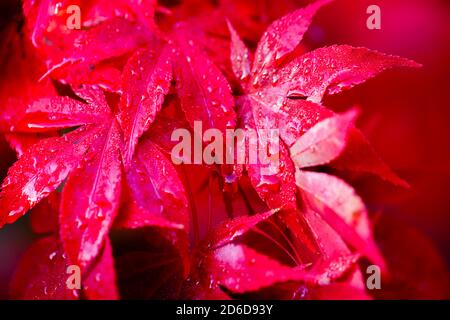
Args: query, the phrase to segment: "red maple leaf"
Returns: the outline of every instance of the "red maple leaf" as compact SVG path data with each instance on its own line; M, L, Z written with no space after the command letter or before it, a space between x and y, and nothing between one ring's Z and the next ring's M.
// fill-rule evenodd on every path
M186 298L225 299L234 298L323 299L347 298L368 299L359 265L361 256L387 270L392 268L392 257L388 253L386 262L375 242L369 212L354 188L336 175L346 170L375 174L397 185L407 184L394 174L375 153L354 123L357 114L354 109L338 115L321 105L323 98L362 83L391 67L418 67L416 62L363 48L337 45L304 52L300 43L316 12L330 1L322 0L287 14L270 24L262 18L274 10L258 8L256 22L248 19L254 8L234 1L222 1L217 5L195 1L167 8L158 7L155 1L120 0L113 8L107 1L82 0L69 2L81 6L84 16L82 30L70 30L65 23L67 1L24 1L28 35L36 49L26 49L36 55L36 61L20 61L21 70L38 64L42 82L36 84L37 75L20 74L16 79L26 79L26 96L14 91L11 96L22 98L16 111L11 105L1 115L1 128L18 151L19 159L9 170L0 193L0 226L14 222L30 210L32 231L40 236L25 254L12 281L12 298L49 299ZM172 130L182 128L192 132L198 120L205 129L256 131L257 138L248 144L265 145L264 130L279 129L280 139L276 162L251 162L247 150L244 164L172 164ZM66 268L71 265L79 266L83 275L81 291L67 288ZM252 52L232 25L249 30L244 39L257 48ZM254 31L268 27L257 43ZM293 4L288 1L278 10L284 14ZM0 101L7 101L11 95L1 90ZM433 255L436 270L440 270L440 260ZM14 79L14 72L9 70L8 77ZM431 287L441 289L435 282Z
M18 130L28 131L52 129L77 128L63 136L43 140L32 147L12 166L2 187L0 202L4 205L1 214L1 225L13 222L28 211L62 184L64 184L59 215L60 235L64 250L73 264L80 265L84 271L100 253L108 237L108 233L119 211L122 184L127 189L125 206L117 224L118 228L134 228L152 225L171 228L184 229L186 225L184 190L171 163L150 141L143 141L125 174L126 184L122 183L123 170L121 158L121 148L123 144L120 127L102 91L94 87L86 87L75 91L79 99L60 97L38 100L29 107L26 116Z

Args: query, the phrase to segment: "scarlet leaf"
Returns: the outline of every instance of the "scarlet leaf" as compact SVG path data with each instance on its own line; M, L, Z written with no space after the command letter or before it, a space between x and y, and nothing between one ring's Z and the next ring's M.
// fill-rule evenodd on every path
M211 243L212 247L220 247L227 244L231 243L239 237L243 235L260 222L267 219L277 212L276 210L272 210L267 212L250 216L244 216L225 221L220 225L216 228L215 232L211 232L208 241Z
M156 114L161 108L165 96L168 92L172 75L171 53L169 47L162 46L155 49L145 49L136 53L129 61L125 68L122 81L123 83L124 94L121 96L119 120L124 131L126 145L124 154L125 164L128 167L133 155L135 147L139 138L149 127L155 118Z
M110 114L110 110L104 107L106 105L90 104L86 104L67 97L53 97L51 98L43 98L32 103L27 109L27 116L21 121L26 124L22 127L16 128L22 132L30 131L35 132L40 129L45 130L53 130L63 128L75 127L86 124L93 124L101 122L106 117Z
M127 187L124 191L125 195L121 212L115 223L115 227L126 228L138 228L148 226L157 226L188 230L188 220L187 199L185 194L184 187L172 163L166 157L151 141L147 139L141 142L138 147L134 158L130 164L130 168L126 174Z
M82 159L89 146L89 136L85 128L81 128L76 131L70 133L63 137L46 139L28 149L26 153L9 169L8 175L2 185L2 190L0 194L0 226L13 222L23 215L31 208L53 191L64 181L70 172L74 170Z
M200 270L198 270L198 276L202 285L210 290L221 287L234 293L247 293L257 291L267 287L286 282L293 281L310 285L323 285L342 276L355 263L357 256L349 254L322 261L311 269L307 270L308 264L300 264L293 267L282 263L250 247L247 238L252 237L251 230L263 231L255 226L271 218L271 212L254 217L242 217L223 224L217 228L211 242L207 242L205 247L200 247L196 257L199 261ZM245 233L246 241L242 238ZM269 238L276 242L269 234ZM243 227L247 221L247 226Z
M77 290L68 289L67 282L69 276L66 272L69 263L66 258L59 242L57 238L52 236L36 240L25 253L16 271L11 284L10 294L13 299L36 300L71 300L78 299L79 293Z
M116 283L116 277L111 245L109 239L106 239L104 248L93 268L89 273L89 274L83 282L83 294L90 300L115 300L119 299L118 289Z
M253 85L257 84L261 81L257 78L260 74L264 75L269 70L273 68L276 62L280 60L295 49L302 39L304 34L307 30L317 10L330 1L328 0L320 0L304 8L292 12L273 22L267 29L260 40L256 49L254 65L252 71L254 76L253 81Z
M410 60L396 56L392 56L384 54L364 48L357 48L345 45L335 45L333 46L320 48L312 51L292 60L284 66L277 70L273 77L279 81L278 86L285 87L287 96L300 95L306 97L312 102L320 103L325 93L335 94L361 83L375 76L385 70L395 67L418 67L420 65Z
M306 280L307 276L302 268L293 268L285 266L274 260L244 245L228 244L215 250L213 254L203 263L212 269L210 275L210 287L220 285L224 286L229 290L239 293L253 291L281 282L294 281L301 281Z
M92 66L108 59L116 58L126 54L146 44L152 37L149 31L142 26L134 22L120 18L116 18L108 20L81 33L73 39L73 50L61 53L56 57L44 77L57 72L57 77L63 78L67 77L71 80L76 81L76 79L72 79L70 70L75 67L86 71Z
M280 137L287 146L290 147L304 134L310 129L318 123L335 115L332 111L320 105L304 100L294 100L286 99L280 104L278 110L273 110L273 106L277 104L259 104L255 106L259 112L255 112L255 117L259 118L261 123L265 123L266 127L279 128L280 132Z
M282 141L274 141L270 135L270 128L264 120L269 117L258 117L255 109L260 108L259 102L254 100L252 96L246 96L238 100L239 110L239 115L243 120L245 128L253 130L257 134L256 141L248 140L248 145L253 147L258 145L258 155L256 163L250 162L249 153L246 157L247 161L246 168L252 184L257 191L260 197L273 209L284 207L296 207L294 167L292 162L289 156L289 152ZM263 163L260 158L261 152L268 152L273 156L267 159L267 163ZM274 145L278 147L278 150L272 150Z
M248 101L247 109L252 108L255 110L252 115L260 125L266 128L280 128L280 137L288 146L292 146L299 138L319 122L336 115L333 112L320 105L309 101L299 100L286 100L283 102L277 102L278 98L272 103L263 102L259 99L255 99L254 94L250 94L244 101ZM376 153L362 133L356 128L351 126L348 130L345 147L336 159L332 161L329 165L339 169L374 174L396 185L403 186L409 185L396 175L382 160ZM243 119L249 124L251 116L247 116ZM279 109L273 110L271 109L279 103ZM265 97L265 101L271 101L270 96Z
M83 163L69 178L63 190L60 215L61 237L65 249L71 262L85 268L98 255L119 208L121 184L120 135L118 124L114 121L109 128L102 128L97 139L92 145Z
M241 81L246 79L250 74L250 54L248 49L245 44L241 39L236 31L227 19L227 23L231 37L231 51L230 55L232 64L232 68L235 75Z
M280 4L251 4L237 0L176 3L161 2L155 23L156 0L117 0L113 6L106 0L23 0L24 27L13 24L5 30L6 44L0 51L0 68L5 70L0 92L0 126L20 159L12 166L0 193L0 227L31 211L33 232L53 235L35 242L21 264L12 286L13 298L77 298L79 293L68 290L66 268L70 263L82 267L82 297L89 299L113 299L122 298L210 298L281 298L304 299L367 298L358 260L362 254L384 268L383 260L374 241L368 213L359 195L344 181L325 173L299 170L326 165L333 168L315 168L325 171L349 170L376 174L398 185L406 185L378 157L353 122L353 114L338 115L319 104L327 94L333 95L363 82L394 66L418 67L414 61L341 44L306 52L301 42L316 12L331 0L322 0L278 18L299 4L292 0ZM169 158L174 146L171 133L179 127L190 132L198 120L204 129L226 130L235 126L255 135L246 141L245 164L173 166ZM381 233L381 245L391 272L382 275L388 290L374 296L424 296L439 297L448 295L448 275L439 256L412 232L399 232L403 238L416 240L430 262L415 287L409 280L418 271L405 265L426 256L408 254L392 255L392 235ZM67 22L69 4L82 7L81 30L71 29ZM437 284L430 275L435 272L443 281ZM245 38L245 44L230 21ZM30 36L35 48L25 41Z
M183 110L189 123L193 126L194 121L202 121L203 130L211 128L218 129L225 133L226 128L231 128L235 126L235 120L236 116L233 108L234 102L228 82L217 67L213 63L195 44L193 38L185 26L179 26L176 30L173 36L176 46L176 58L175 73L177 84L177 88Z
M312 208L306 207L303 211L304 217L306 222L310 229L314 239L319 249L320 257L321 261L328 261L344 256L348 256L352 253L338 232L331 227L321 216L321 215Z
M278 157L279 157L278 162L272 161L268 164L250 164L246 165L247 171L253 186L254 186L262 200L266 202L269 207L274 209L279 208L291 208L296 207L295 185L294 166L289 156L289 153L285 146L280 141Z
M86 64L89 63L96 63L107 58L117 57L137 48L141 45L145 44L150 38L149 33L140 25L121 18L114 18L98 25L79 35L74 41L75 52L68 58L72 61L81 61Z
M108 0L45 0L35 1L25 0L23 3L23 11L27 18L31 32L31 39L36 47L50 46L49 43L59 46L64 45L64 37L70 36L72 32L78 32L70 29L67 22L70 13L65 10L71 5L75 5L79 6L82 15L81 24L83 28L95 26L105 20L117 17L126 18L130 20L138 22L152 29L154 25L153 16L156 4L156 0L117 0L112 7Z

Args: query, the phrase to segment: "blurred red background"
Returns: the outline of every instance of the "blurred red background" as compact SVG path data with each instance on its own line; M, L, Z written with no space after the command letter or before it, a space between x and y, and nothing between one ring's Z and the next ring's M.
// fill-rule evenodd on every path
M406 190L394 188L372 177L369 182L356 181L359 191L373 211L380 210L416 227L432 239L450 264L450 81L450 2L445 0L337 0L319 12L305 41L309 49L334 44L346 44L365 47L410 58L424 65L421 70L403 70L389 71L350 91L326 99L324 104L335 110L342 110L354 105L359 105L362 111L358 124L381 156L399 175L411 184L411 188ZM0 230L0 298L5 298L9 279L18 259L31 238L27 225L27 217L15 224ZM15 0L2 0L0 7L1 17L0 28L4 27L20 8L20 3ZM381 8L381 30L367 30L366 25L366 8L374 3ZM0 136L0 178L3 179L7 169L15 157L2 136ZM300 7L312 1L285 1L289 5L281 6L277 15L285 14L282 9ZM254 7L251 1L223 1L239 3L236 7ZM273 19L273 12L266 11L267 20ZM256 14L249 8L246 13L250 15Z

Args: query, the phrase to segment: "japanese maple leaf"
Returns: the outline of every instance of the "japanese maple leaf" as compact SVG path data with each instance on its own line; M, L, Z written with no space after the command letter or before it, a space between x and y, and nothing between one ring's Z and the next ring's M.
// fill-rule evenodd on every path
M5 44L0 52L2 75L0 82L0 105L2 106L0 112L0 129L5 133L5 137L9 144L16 152L18 156L22 155L28 147L37 142L40 138L52 136L54 132L48 132L44 134L26 133L20 134L12 132L17 121L23 117L29 104L40 97L51 96L56 94L56 90L49 79L38 82L39 78L45 71L45 65L41 60L35 49L27 38L20 35L16 25L12 24L7 26L2 30L2 34Z
M105 237L105 243L100 249L99 255L83 273L81 281L81 291L67 289L67 267L73 263L67 255L61 239L58 220L59 212L59 193L53 193L38 204L31 212L32 231L44 237L37 240L25 254L21 261L11 286L11 297L25 299L76 299L82 296L88 299L119 299L119 285L124 298L129 298L128 291L131 285L130 277L139 276L139 271L134 271L134 267L144 264L150 268L160 268L162 262L161 257L149 250L149 260L139 252L127 252L125 256L113 257L109 237ZM183 197L184 190L179 189L183 186L177 179L176 173L170 163L148 139L138 149L129 172L126 176L126 183L120 212L112 227L113 231L122 233L139 232L149 226L157 226L161 231L151 231L166 238L171 234L176 234L171 241L170 250L179 263L170 260L170 268L185 275L189 268L187 255L186 218L185 210L186 201ZM155 287L157 283L148 283L148 291ZM29 271L29 264L34 265L33 272ZM169 250L169 244L160 249ZM175 231L167 233L168 228ZM74 223L61 221L69 225ZM127 281L120 281L123 276ZM160 176L160 172L164 172L164 176ZM130 265L130 259L134 259ZM153 179L159 176L158 180ZM48 242L52 243L49 247Z
M363 48L355 48L344 45L338 45L317 49L301 55L295 51L307 30L316 11L329 1L318 1L305 8L293 12L272 23L265 32L257 46L252 67L249 51L236 32L229 23L232 43L231 52L232 67L237 77L241 79L245 94L242 100L249 105L255 126L259 128L280 128L280 135L287 147L291 147L301 135L319 121L332 116L332 112L319 105L324 94L335 94L359 84L385 70L396 66L417 67L418 64L407 59L383 54ZM353 128L348 141L348 151L344 152L345 160L339 163L347 168L375 173L398 184L403 184L375 154L359 131Z
M111 91L120 91L120 81L121 69L124 65L123 61L136 49L150 43L154 38L153 32L138 23L122 18L112 18L92 27L87 30L73 35L72 46L68 49L51 55L48 64L49 67L47 71L42 77L52 76L52 77L69 83L75 86L82 84L90 84L99 85Z
M122 175L121 146L123 145L120 127L102 91L95 87L85 87L75 91L78 96L77 100L66 97L57 97L39 100L30 106L26 117L17 129L25 131L31 131L61 128L78 128L63 136L43 140L29 149L10 169L0 192L1 211L1 225L12 222L24 214L63 183L61 206L59 218L61 239L70 261L84 268L99 254L120 207L120 198L122 183ZM186 225L185 213L183 196L183 187L169 161L148 140L141 147L125 176L130 204L124 209L120 224L130 228L148 225L156 225L183 229ZM165 178L156 178L162 174ZM147 196L142 197L143 190ZM146 158L151 154L153 159ZM168 220L163 219L165 214Z
M38 236L23 255L16 269L10 284L10 296L15 299L31 299L35 300L48 299L79 299L83 296L89 299L117 299L119 296L116 284L116 276L112 258L111 246L108 238L98 257L91 266L88 271L83 273L79 283L73 278L68 277L68 271L76 272L65 251L59 235L59 223L60 193L54 192L34 207L30 217L32 231ZM81 284L81 290L74 288L77 284ZM71 285L68 285L69 280Z
M349 243L360 252L370 258L380 266L384 266L383 260L374 242L367 211L363 202L350 185L338 178L324 173L305 171L309 168L326 164L339 156L345 148L348 134L355 116L353 110L348 113L327 118L319 122L300 137L290 150L291 157L297 167L296 176L296 184L300 189L305 205L313 208L322 215L325 221L337 231Z
M159 142L162 136L166 134L166 130L155 128L155 134L143 135L153 123L163 107L163 103L171 85L173 60L172 48L163 42L155 42L153 47L149 47L136 51L126 64L122 77L122 86L124 90L119 102L117 116L124 134L124 145L122 149L122 156L124 164L127 183L124 198L125 208L120 219L122 224L135 228L149 225L188 230L187 211L186 199L183 186L173 165L164 152L164 147ZM164 123L164 129L167 129L168 123Z
M253 184L262 198L273 208L280 205L296 207L296 193L295 182L299 186L301 194L310 194L319 199L321 205L315 208L326 220L350 245L377 262L382 263L368 227L354 231L356 220L362 219L367 224L367 215L363 204L350 187L338 179L333 180L326 175L307 178L309 173L297 173L295 180L292 159L298 169L328 164L339 157L344 151L346 146L353 148L352 153L362 153L364 159L373 155L365 140L353 126L352 121L343 116L336 116L318 104L325 93L334 94L360 83L386 69L396 66L418 66L413 62L402 58L384 55L364 48L354 48L347 46L335 46L318 49L300 56L295 50L308 27L315 12L328 1L319 1L305 8L293 12L272 23L262 37L256 49L253 67L251 67L249 51L230 24L229 25L232 40L231 55L233 69L236 75L242 82L245 94L240 99L240 111L244 116L244 125L257 130L272 128L280 128L281 142L279 154L280 168L274 175L269 176L261 175L261 165L248 165L247 169ZM358 169L381 174L395 182L401 181L376 157L369 161L359 163L357 158L351 159L347 158L347 164L356 166ZM338 197L340 190L345 190L350 197L343 199ZM278 186L275 193L268 191L267 185ZM305 185L305 181L311 182L314 177L314 184Z
M72 1L40 0L35 1L25 0L23 3L23 10L24 14L27 18L27 27L30 31L31 39L35 46L44 50L54 50L63 47L70 48L70 41L67 41L67 37L79 30L70 28L68 22L70 17L74 13L68 11L70 6L77 6L80 10L80 17L81 27L84 29L98 25L107 20L115 18L125 18L128 20L137 22L142 25L151 28L155 27L153 18L156 6L156 0L145 0L141 1L133 0L122 0L116 1L114 6L111 6L109 2L105 0L76 0Z
M34 241L24 254L16 270L11 283L10 290L10 295L13 299L36 300L75 300L80 298L80 290L69 288L68 283L67 271L69 270L70 263L60 241L56 235L47 235ZM99 299L107 299L109 300L118 298L118 290L116 286L115 272L112 263L111 247L108 240L104 249L100 257L88 274L83 277L83 293L85 297L92 300Z
M10 296L14 299L60 299L69 300L78 299L80 293L76 290L69 290L66 283L67 277L66 272L68 265L67 259L63 256L63 252L57 237L47 237L35 241L25 253L15 272L10 288Z
M194 121L201 121L203 126L203 130L212 128L221 130L224 134L227 128L234 128L236 117L234 110L234 101L228 81L218 68L208 57L202 50L196 42L191 30L185 23L176 25L170 39L175 51L174 69L177 92L180 98L181 106L189 123L194 128Z
M323 166L374 173L396 184L405 184L376 155L363 136L354 126L355 111L336 114L319 104L325 95L338 93L395 66L418 66L414 62L362 48L339 45L319 49L303 54L297 49L317 10L329 1L320 1L286 15L269 26L252 54L229 22L231 38L231 67L241 86L242 97L233 97L228 78L223 22L215 4L198 4L206 12L199 24L211 28L202 39L191 23L178 23L162 37L154 24L155 1L119 1L114 9L105 1L82 0L69 3L81 5L84 18L82 30L68 30L65 24L64 1L42 0L24 2L32 41L46 57L48 68L46 75L77 88L67 96L47 97L30 104L40 92L24 102L25 116L12 112L5 115L17 118L8 139L22 154L17 163L12 166L0 192L0 227L17 219L31 209L32 230L41 236L24 256L12 284L12 296L19 298L77 298L80 294L89 299L114 299L119 297L117 283L124 298L175 298L181 296L200 298L368 298L357 263L361 254L384 268L384 261L375 245L367 209L355 190L342 179L313 169ZM279 128L281 138L277 164L247 163L244 168L214 167L173 166L168 156L173 146L170 135L172 129L192 127L200 120L204 129L215 128L222 132L236 126L257 131L259 141L265 129ZM66 269L69 264L81 265L83 272L82 291L71 291L65 286ZM35 135L31 140L22 139L21 134L50 133L56 136L39 141ZM194 256L189 257L189 223L193 224ZM234 1L220 2L224 11L233 14ZM229 198L226 184L231 182L239 186ZM165 96L172 91L178 96L164 105ZM266 26L264 21L250 25L252 31ZM230 19L242 27L249 25L232 15ZM192 15L182 6L181 16ZM208 230L210 234L200 243L196 244ZM219 180L215 171L226 173ZM99 87L122 95L105 93ZM36 272L30 273L30 266L37 266ZM79 87L80 83L98 85ZM240 205L247 209L232 211Z
M119 127L102 91L93 87L84 87L75 92L89 104L66 97L45 98L34 102L27 110L28 114L22 129L31 131L60 128L78 128L63 136L43 140L30 148L10 169L7 177L2 186L0 201L3 205L1 213L1 225L12 222L21 216L65 182L62 197L60 220L62 238L69 256L74 263L85 267L98 253L118 209L121 184L121 168L120 153L121 135Z
M289 238L289 234L285 234L281 226L277 224L276 215L288 213L282 212L269 211L261 214L225 221L215 229L197 249L194 257L198 262L199 268L193 275L193 282L198 281L200 287L191 287L187 290L196 298L223 298L223 293L236 297L245 294L255 297L269 287L273 288L280 284L297 283L292 288L292 293L305 286L311 288L327 285L334 280L341 278L355 263L358 257L352 254L341 241L335 242L334 248L341 246L343 251L329 260L317 260L312 263L307 263L304 256ZM328 239L320 239L321 243L329 248ZM329 241L334 241L336 236L332 231ZM273 254L277 251L281 252L281 257ZM301 229L295 230L303 234ZM283 255L288 260L282 259ZM331 258L333 253L329 252Z
M99 85L113 91L120 91L120 76L123 65L123 57L129 56L135 49L150 42L156 29L153 19L156 2L152 0L140 1L120 1L113 7L105 1L82 0L74 2L64 1L43 0L34 2L24 1L24 11L28 17L27 21L31 41L45 57L48 68L47 72L40 76L44 78L50 75L55 78L75 86L82 84L90 84ZM72 5L80 6L82 26L81 30L68 28L67 20L70 16L65 10Z
M168 93L172 76L172 53L170 47L160 44L155 43L155 47L139 50L129 59L123 73L122 85L124 92L121 98L119 106L120 111L119 116L120 122L125 134L125 144L124 158L127 167L133 156L138 140L144 132L148 130L156 115L161 109L164 97Z

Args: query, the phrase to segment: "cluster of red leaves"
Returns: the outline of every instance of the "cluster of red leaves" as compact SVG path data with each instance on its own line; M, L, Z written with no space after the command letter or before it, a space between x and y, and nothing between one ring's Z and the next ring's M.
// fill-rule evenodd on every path
M294 2L289 1L275 10L237 1L210 2L190 0L180 4L158 3L153 0L122 0L111 3L105 0L23 1L25 25L21 36L12 28L7 39L9 46L1 56L8 60L0 94L2 108L0 126L7 140L18 154L18 161L10 167L0 193L0 226L14 222L29 211L33 231L40 236L26 253L11 284L11 297L45 299L188 298L366 299L370 297L360 267L373 262L389 273L389 267L376 245L368 210L353 188L336 175L349 171L376 175L396 185L407 185L383 163L354 124L356 111L336 114L321 105L322 98L352 87L392 67L418 67L414 61L361 48L337 45L306 52L300 43L316 12L329 1L322 0L291 12ZM255 130L280 128L279 170L263 164L227 165L174 165L170 159L172 147L171 134L175 128L192 129L194 121L202 121L203 128ZM67 29L65 7L78 4L82 13L82 30ZM78 265L82 272L82 290L69 290L66 285L68 265ZM270 24L263 18L269 12L277 12L277 19ZM254 38L265 29L262 38Z

